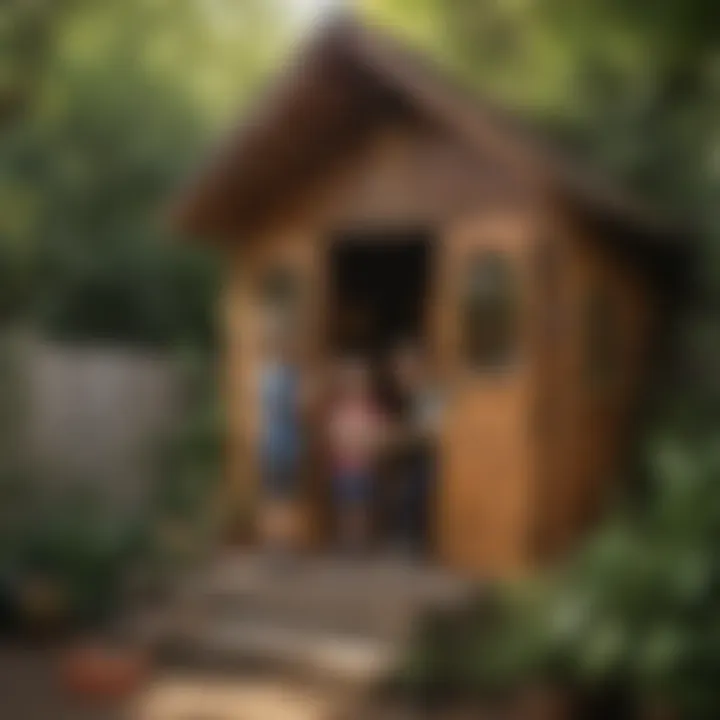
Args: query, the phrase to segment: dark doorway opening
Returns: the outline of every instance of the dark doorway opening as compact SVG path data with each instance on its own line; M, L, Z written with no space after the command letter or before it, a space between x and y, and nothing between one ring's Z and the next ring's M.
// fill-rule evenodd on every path
M364 360L370 365L376 384L377 397L390 417L400 421L406 418L410 401L399 393L387 366L390 354L401 343L412 342L425 353L429 352L429 318L434 242L430 231L357 232L337 234L331 247L328 267L330 291L328 310L330 359L350 357ZM403 484L407 485L407 461L390 453L379 466L372 511L374 545L381 548L397 542L402 523ZM429 502L429 495L422 504Z
M427 308L429 295L432 240L431 233L424 231L339 233L332 247L330 268L332 308L331 312L330 345L333 352L340 354L355 354L372 359L381 357L400 342L408 340L424 344L427 328Z

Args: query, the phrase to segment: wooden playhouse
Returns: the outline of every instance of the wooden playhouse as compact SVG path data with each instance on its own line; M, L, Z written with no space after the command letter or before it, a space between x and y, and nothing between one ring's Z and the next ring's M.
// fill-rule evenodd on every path
M224 317L229 418L228 481L239 503L257 483L254 452L258 421L258 313L269 303L282 304L301 335L303 363L317 370L349 342L376 353L403 336L422 340L447 391L434 518L436 560L454 569L492 575L522 571L564 551L594 519L617 480L668 323L669 298L677 296L687 257L681 238L547 148L513 118L453 86L417 56L380 31L343 19L321 29L177 202L175 221L185 232L216 241L225 259ZM302 503L309 545L321 551L327 539L327 479L309 471Z

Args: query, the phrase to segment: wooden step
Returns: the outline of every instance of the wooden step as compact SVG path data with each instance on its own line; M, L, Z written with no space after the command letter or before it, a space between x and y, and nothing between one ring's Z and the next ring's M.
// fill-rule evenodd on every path
M284 571L269 567L258 556L251 556L219 564L198 584L199 602L215 617L238 619L252 617L268 622L348 634L363 635L380 639L397 639L405 636L415 620L430 609L463 601L470 592L471 584L432 569L407 563L372 560L364 561L340 561L322 558L302 561Z
M164 647L164 656L167 661L185 666L206 667L252 671L271 671L306 678L321 678L352 683L370 684L382 678L396 666L401 644L385 642L352 636L301 630L296 628L263 623L252 620L230 622L218 620L193 626L174 636L173 643Z
M473 589L471 584L431 568L385 559L353 561L324 558L302 559L292 566L279 568L266 562L257 554L220 560L187 583L173 611L163 612L156 622L155 643L169 657L185 665L205 666L256 667L365 683L386 673L397 659L415 623L430 609L466 601Z

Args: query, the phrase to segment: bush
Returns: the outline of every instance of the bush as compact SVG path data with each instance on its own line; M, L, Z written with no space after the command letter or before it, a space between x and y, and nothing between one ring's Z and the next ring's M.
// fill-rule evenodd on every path
M610 519L563 568L538 580L498 592L490 622L480 622L488 610L463 611L441 626L431 624L423 629L405 668L405 680L416 687L450 686L472 692L511 688L540 680L558 683L587 695L629 698L634 706L660 701L689 719L720 717L720 695L716 689L720 670L720 506L720 449L711 441L699 441L683 449L670 442L653 451L654 493L642 513L623 512Z
M160 536L158 540L167 552L181 562L212 546L217 532L221 529L222 519L218 517L217 494L221 472L224 441L222 418L213 383L208 380L214 376L208 369L208 359L196 359L190 370L195 377L192 385L194 397L190 398L191 409L186 418L160 449L159 480L155 486L151 503L152 511Z
M31 478L6 479L3 485L3 498L7 502L0 531L0 575L3 591L3 617L6 627L33 620L32 616L46 612L62 623L93 624L107 619L119 606L132 573L151 551L147 518L120 518L94 493L84 488L52 492L33 483ZM38 608L49 603L52 607Z

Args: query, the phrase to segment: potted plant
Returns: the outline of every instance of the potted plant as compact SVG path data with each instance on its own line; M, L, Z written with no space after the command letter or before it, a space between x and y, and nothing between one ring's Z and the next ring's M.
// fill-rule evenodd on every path
M89 638L74 645L63 653L60 663L60 676L62 685L66 692L83 699L104 702L116 702L133 695L146 681L150 673L150 662L146 651L134 645L124 644L101 638Z

